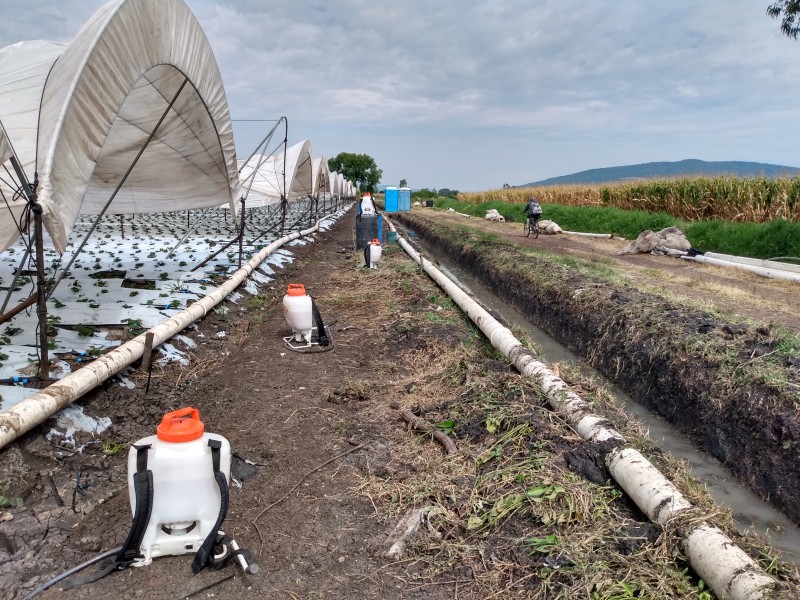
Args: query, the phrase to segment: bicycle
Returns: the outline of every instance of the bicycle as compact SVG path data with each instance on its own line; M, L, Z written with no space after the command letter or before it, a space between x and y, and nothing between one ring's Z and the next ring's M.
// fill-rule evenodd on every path
M540 230L539 226L538 219L533 219L530 215L526 220L524 224L524 235L527 237L533 233L534 239L538 238ZM533 221L533 224L530 222Z

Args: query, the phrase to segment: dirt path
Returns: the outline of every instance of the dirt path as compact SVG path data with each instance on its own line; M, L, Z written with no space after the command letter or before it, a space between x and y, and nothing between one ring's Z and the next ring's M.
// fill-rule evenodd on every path
M584 237L571 235L540 235L537 240L522 236L522 223L499 223L476 218L467 218L447 211L423 210L428 217L471 227L494 234L518 244L562 255L576 256L605 268L611 267L617 269L639 287L654 289L728 315L744 317L759 322L771 322L800 331L800 284L768 279L744 271L713 266L663 256L643 255L617 255L627 242L622 240Z
M341 250L352 247L352 218L345 218L324 236L325 242L294 248L295 262L274 283L277 300L251 301L245 313L234 306L227 316L210 315L191 336L197 343L190 366L157 371L146 398L142 374L133 375L138 387L130 391L109 383L80 402L88 414L112 417L114 424L105 438L125 444L154 433L162 412L188 405L198 407L207 431L225 434L234 451L260 465L253 469L235 458L233 467L242 485L232 489L230 510L223 529L243 546L255 552L261 569L259 576L231 578L209 590L218 597L289 598L397 598L397 582L380 554L388 529L366 497L353 494L354 474L381 467L380 456L372 445L381 433L355 409L371 396L359 397L357 381L380 384L386 363L376 365L375 358L386 355L389 333L370 320L369 294L360 289L359 256ZM82 454L65 453L47 443L42 435L53 425L52 420L0 454L1 479L12 484L8 494L24 498L26 508L13 510L13 521L1 524L0 542L0 598L16 598L51 576L124 541L130 523L124 451L111 455L92 445ZM56 587L42 594L41 598L177 598L237 572L231 565L222 573L207 571L190 576L191 555L158 559L148 567L117 573L88 586L65 592ZM286 328L279 302L286 284L297 280L316 298L326 320L337 320L332 329L335 350L309 356L288 351L281 340ZM353 291L353 300L333 306L327 301L333 289L349 285ZM75 498L76 513L70 508L78 471L83 489ZM303 479L314 468L347 451L346 455ZM303 480L295 493L263 512ZM435 589L416 598L446 597Z

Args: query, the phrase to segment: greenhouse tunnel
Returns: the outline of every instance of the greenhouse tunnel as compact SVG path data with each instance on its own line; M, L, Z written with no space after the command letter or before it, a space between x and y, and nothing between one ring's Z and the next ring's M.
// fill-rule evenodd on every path
M100 214L162 117L164 121L107 209L112 215L196 209L229 204L233 211L240 190L231 120L221 76L208 41L190 9L180 0L115 0L102 6L68 45L37 41L17 43L0 50L0 119L30 181L38 174L38 192L46 227L57 250L63 251L78 214ZM0 219L0 247L7 248L20 236L16 223L25 201L15 200ZM4 196L13 198L13 191L6 186Z

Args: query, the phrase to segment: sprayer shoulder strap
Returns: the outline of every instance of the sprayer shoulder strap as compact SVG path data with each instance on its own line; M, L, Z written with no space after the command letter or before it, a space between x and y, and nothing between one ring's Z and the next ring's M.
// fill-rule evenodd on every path
M317 328L318 340L319 345L326 348L330 343L330 341L320 312L314 300L312 298L312 314ZM368 251L368 249L364 252Z
M141 556L140 547L152 514L153 498L153 475L151 470L147 469L148 452L152 445L133 445L137 452L137 469L132 478L134 486L135 504L132 525L126 540L114 560L98 571L89 575L71 580L62 585L62 589L66 590L99 580L112 572L130 566L135 560Z
M227 479L224 473L220 470L221 460L221 446L222 444L220 440L210 439L208 444L211 449L212 459L212 467L214 476L220 491L220 508L217 520L200 547L196 553L192 565L192 571L196 574L206 567L213 563L213 547L216 541L218 531L227 514L229 503L229 491Z
M153 472L147 468L148 452L151 446L147 445L134 446L137 452L137 469L133 476L135 499L134 515L130 532L122 548L115 559L118 564L117 568L128 566L140 555L140 546L151 517L153 502Z

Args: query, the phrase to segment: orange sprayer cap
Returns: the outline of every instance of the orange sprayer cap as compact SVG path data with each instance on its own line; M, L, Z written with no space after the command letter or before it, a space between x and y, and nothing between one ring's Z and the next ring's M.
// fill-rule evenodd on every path
M191 407L188 407L165 414L157 428L157 436L160 440L177 443L192 441L201 437L204 432L204 424L200 419L198 410Z
M287 296L302 296L306 295L305 289L302 284L289 284L287 290Z
M372 241L372 244L380 245L380 241L376 238L375 237Z

